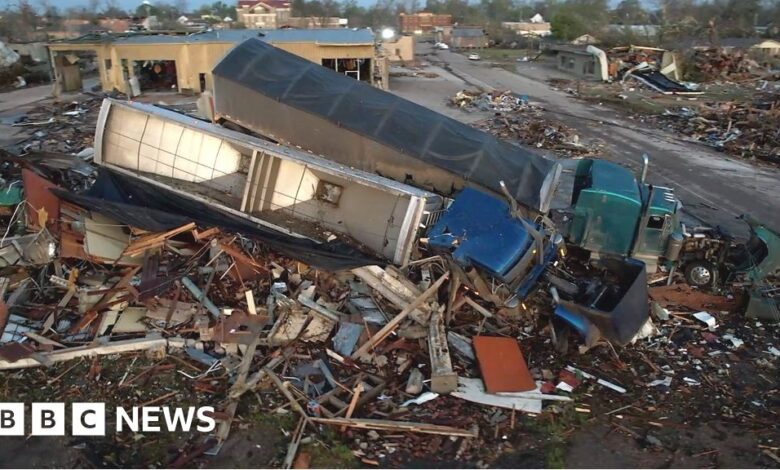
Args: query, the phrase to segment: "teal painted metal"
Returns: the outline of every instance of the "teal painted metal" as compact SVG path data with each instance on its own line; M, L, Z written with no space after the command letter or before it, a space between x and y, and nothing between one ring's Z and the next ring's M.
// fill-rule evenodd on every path
M15 181L7 187L0 190L0 206L12 207L20 203L23 198L21 181Z
M754 219L749 217L745 217L746 221L749 225L755 237L761 240L766 247L766 256L752 268L748 270L747 276L753 283L758 283L769 277L780 276L780 235Z
M670 235L680 229L677 211L679 204L671 189L640 184L632 173L624 167L608 161L585 159L578 163L575 176L573 204L574 214L568 230L568 242L593 252L625 256L641 256L658 257L663 255Z
M650 199L642 221L632 255L636 256L657 257L663 256L672 233L681 231L678 212L678 202L672 190L667 188L643 186L644 199Z
M620 255L628 255L632 250L636 225L641 216L642 206L641 197L636 179L628 170L616 164L600 160L582 160L578 165L576 170L573 206L574 216L569 228L569 242L590 251Z

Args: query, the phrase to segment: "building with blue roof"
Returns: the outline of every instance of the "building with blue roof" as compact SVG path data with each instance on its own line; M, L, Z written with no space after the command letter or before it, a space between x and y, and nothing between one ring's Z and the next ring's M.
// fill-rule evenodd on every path
M222 57L237 44L251 38L258 38L284 50L384 89L388 81L386 60L378 57L374 31L368 28L334 28L330 29L245 29L209 30L187 34L150 32L115 34L89 34L76 38L48 43L55 74L56 94L80 90L82 86L81 71L85 69L85 62L94 61L103 91L117 90L132 96L153 91L177 91L183 93L198 93L213 89L211 70Z

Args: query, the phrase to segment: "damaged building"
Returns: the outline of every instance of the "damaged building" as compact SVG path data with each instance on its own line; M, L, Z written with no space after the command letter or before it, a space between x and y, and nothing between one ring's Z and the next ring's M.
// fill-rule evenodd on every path
M235 45L249 38L258 38L314 63L330 68L348 76L381 88L387 88L388 72L385 59L378 56L375 46L373 32L369 29L342 29L216 30L182 35L146 34L90 34L76 38L49 43L56 84L55 94L81 90L85 61L97 69L101 87L105 91L117 90L131 96L150 91L172 91L182 93L197 93L214 89L211 71L218 61Z

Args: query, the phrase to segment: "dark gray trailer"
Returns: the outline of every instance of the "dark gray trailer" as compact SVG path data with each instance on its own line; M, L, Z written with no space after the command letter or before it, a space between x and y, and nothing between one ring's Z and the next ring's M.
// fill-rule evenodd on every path
M546 213L560 172L558 163L529 149L511 144L419 105L276 48L254 37L236 46L214 68L214 105L217 118L229 121L276 141L294 145L321 155L330 160L448 196L466 186L478 186L501 195L500 181L504 181L515 199L527 208Z

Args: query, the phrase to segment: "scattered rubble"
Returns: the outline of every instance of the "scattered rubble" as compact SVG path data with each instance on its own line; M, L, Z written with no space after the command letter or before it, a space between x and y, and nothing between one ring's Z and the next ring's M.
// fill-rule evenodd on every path
M49 102L39 105L24 113L7 120L3 123L25 130L28 135L19 139L15 147L19 153L40 152L49 152L77 154L92 146L99 109L102 102L103 95L87 94L77 101ZM83 157L91 157L91 154L87 155L82 154Z
M463 90L456 93L450 100L450 104L465 110L492 111L504 113L520 111L530 108L527 96L518 96L510 91L492 91L484 92L477 90Z
M0 259L1 381L8 396L153 404L213 404L218 427L211 435L187 434L154 453L148 437L124 434L81 442L89 465L178 467L230 452L227 442L259 416L279 421L288 441L287 452L272 458L276 467L314 466L312 440L344 445L353 464L389 467L425 463L491 465L506 451L553 455L573 431L593 421L654 448L717 464L717 451L680 448L675 436L715 419L755 432L763 447L755 462L769 464L777 444L767 430L776 430L778 335L774 326L738 315L739 305L676 282L679 277L663 271L659 279L672 285L648 288L644 263L583 259L568 252L545 216L528 217L511 195L504 199L466 188L435 217L403 266L371 265L331 271L274 238L248 232L226 217L205 223L172 207L165 215L134 195L135 206L87 192L98 184L103 168L89 162L96 105L90 101L30 114L28 122L45 121L48 137L21 147L17 155L3 153ZM539 110L507 93L477 100L498 114L478 126L502 137L570 155L590 154L568 130L537 119ZM522 238L524 245L497 250L491 235L512 243ZM579 320L585 342L568 334ZM735 297L739 292L728 285L722 289ZM512 254L511 265L497 255Z
M697 74L705 81L712 81L720 79L737 80L741 80L753 78L767 73L766 69L760 66L757 61L751 59L746 52L738 50L733 50L727 51L721 48L711 48L709 49L696 51L693 58Z
M496 116L474 124L475 126L500 138L521 143L525 145L552 151L563 157L584 157L597 155L600 151L597 147L580 142L579 135L572 129L560 122L522 114L511 114L507 116Z
M754 159L780 165L780 92L762 92L755 95L751 102L746 103L733 101L699 103L698 105L669 110L658 118L659 122L695 140L724 151L730 155L741 158Z
M413 77L420 78L418 77L427 78L439 78L440 76L438 73L425 71L420 71L414 70L412 71L396 71L390 72L390 77Z
M580 142L578 134L561 122L547 118L542 107L530 104L528 96L519 96L510 91L482 92L478 91L462 90L451 98L450 104L468 111L486 111L496 113L493 117L474 123L473 125L502 139L521 143L530 146L554 151L558 155L566 157L597 155L597 149L590 145L586 145Z

